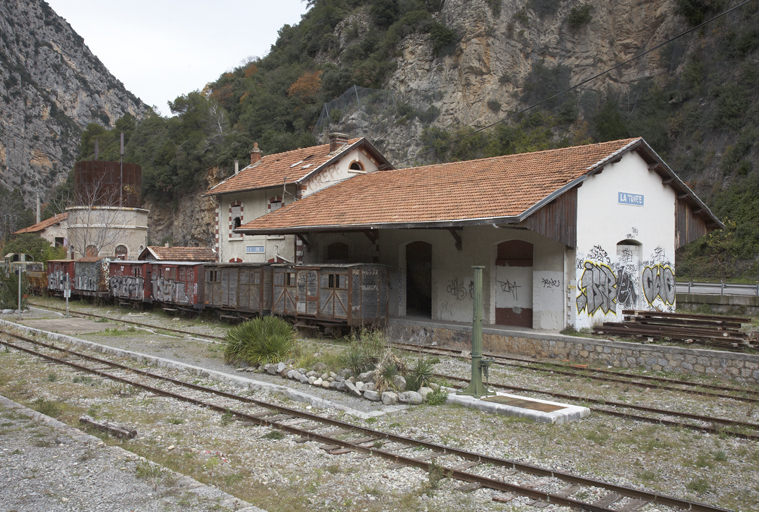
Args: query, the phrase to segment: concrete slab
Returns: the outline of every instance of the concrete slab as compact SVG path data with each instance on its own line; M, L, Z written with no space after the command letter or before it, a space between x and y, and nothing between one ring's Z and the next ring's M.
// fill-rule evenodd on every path
M22 319L20 323L27 326L48 331L71 335L90 333L103 331L106 327L111 327L115 324L106 322L96 322L89 319L69 317L71 318L37 319Z
M580 419L590 414L590 409L584 407L559 403L503 393L499 393L479 399L466 395L459 395L450 388L447 403L456 404L486 412L512 417L525 418L536 422L561 424Z

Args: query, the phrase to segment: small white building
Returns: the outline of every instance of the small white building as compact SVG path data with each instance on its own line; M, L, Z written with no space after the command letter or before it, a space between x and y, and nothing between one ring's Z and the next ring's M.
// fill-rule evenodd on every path
M383 155L365 138L350 139L344 134L330 134L330 144L316 146L264 156L256 143L250 155L250 165L208 191L204 196L215 196L218 202L215 218L215 249L220 262L302 262L303 250L300 239L282 234L246 235L233 231L243 224L276 211L288 204L353 177L393 168ZM339 258L347 255L324 255L327 260L332 256Z
M20 234L29 233L36 234L47 241L52 245L56 247L63 246L67 246L66 231L68 213L61 213L37 223L33 225L15 232L16 235Z
M377 262L391 266L389 315L425 319L442 322L472 322L472 265L483 265L484 323L557 331L568 327L583 328L609 321L622 321L624 309L654 309L670 311L675 307L675 249L723 225L641 137L561 149L365 174L314 193L271 214L243 223L236 233L249 237L296 235L305 246L304 263L326 263L331 255L340 253L346 262Z

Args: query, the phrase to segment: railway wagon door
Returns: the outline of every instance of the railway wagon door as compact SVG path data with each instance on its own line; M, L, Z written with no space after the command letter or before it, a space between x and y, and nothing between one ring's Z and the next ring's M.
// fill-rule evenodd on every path
M282 268L274 271L274 275L272 307L272 312L279 315L288 315L296 313L297 296L296 273L288 269Z
M221 303L222 307L236 306L236 285L231 284L237 276L232 273L237 269L225 268L220 268L221 280Z
M319 290L318 273L317 269L304 269L297 271L297 293L296 297L297 305L297 313L316 317L318 310Z
M324 269L320 277L320 300L319 317L326 319L347 319L350 305L349 298L349 274L343 270L330 270Z

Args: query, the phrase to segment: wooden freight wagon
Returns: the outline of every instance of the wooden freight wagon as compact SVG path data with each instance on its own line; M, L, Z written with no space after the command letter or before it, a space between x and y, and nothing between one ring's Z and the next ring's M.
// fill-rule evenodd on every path
M248 319L254 316L268 315L271 310L272 284L272 269L270 265L263 263L212 263L205 265L205 306L217 309L220 317L226 319Z
M75 274L74 260L49 260L47 264L47 287L49 295L62 296L67 284L70 291L73 287Z
M93 256L87 256L74 261L75 276L73 290L72 294L82 296L103 299L108 299L109 295L108 278L109 280L109 260L107 257Z
M203 308L204 278L204 264L192 262L166 262L150 261L152 294L153 301L160 303L165 311L174 312L178 310L187 311L195 311Z
M110 262L109 269L109 283L111 294L115 303L124 305L127 304L135 305L153 301L151 298L152 284L151 279L152 271L151 264L146 261L126 261L119 260Z
M388 314L388 267L383 265L355 263L357 264L334 264L291 266L273 265L273 282L272 313L282 316L293 317L300 323L330 327L334 326L385 325Z

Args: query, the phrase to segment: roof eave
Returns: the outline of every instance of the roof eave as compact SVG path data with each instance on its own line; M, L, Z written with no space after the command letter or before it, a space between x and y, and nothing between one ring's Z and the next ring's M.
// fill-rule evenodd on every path
M492 217L472 219L457 219L423 222L409 222L364 224L330 225L296 226L285 228L266 228L252 229L238 228L232 231L237 234L256 235L272 235L299 234L317 232L356 231L362 231L384 229L451 229L479 225L502 225L517 224L521 220L519 216L510 216L506 217Z

